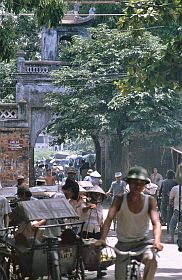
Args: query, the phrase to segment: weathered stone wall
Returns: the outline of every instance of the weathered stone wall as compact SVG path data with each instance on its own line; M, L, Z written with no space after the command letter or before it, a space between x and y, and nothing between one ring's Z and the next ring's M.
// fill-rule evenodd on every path
M29 130L28 128L10 128L0 127L0 182L3 187L7 187L11 186L16 183L16 179L18 175L24 175L26 179L26 183L28 184L29 172Z

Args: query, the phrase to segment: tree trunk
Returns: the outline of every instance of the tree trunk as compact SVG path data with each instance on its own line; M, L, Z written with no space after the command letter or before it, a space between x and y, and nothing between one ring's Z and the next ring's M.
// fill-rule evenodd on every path
M129 146L127 145L122 145L122 156L121 160L122 168L122 172L124 177L126 176L130 167L130 163L129 152Z
M92 138L94 143L96 155L96 169L100 174L101 170L101 148L99 140L99 137L97 135L93 135L91 136Z

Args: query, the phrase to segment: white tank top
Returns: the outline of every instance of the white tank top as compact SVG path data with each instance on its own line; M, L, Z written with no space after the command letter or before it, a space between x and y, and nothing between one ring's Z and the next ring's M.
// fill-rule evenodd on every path
M149 206L149 197L148 195L144 195L144 206L142 210L138 213L134 213L129 210L127 200L127 194L124 194L120 209L117 214L117 231L116 229L118 241L123 242L129 242L138 241L143 239L148 235L149 229L149 212L148 214Z

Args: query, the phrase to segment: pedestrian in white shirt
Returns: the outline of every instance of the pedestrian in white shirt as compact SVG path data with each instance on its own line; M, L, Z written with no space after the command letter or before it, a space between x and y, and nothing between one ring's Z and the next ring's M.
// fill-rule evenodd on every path
M169 225L170 239L169 241L170 243L174 243L174 239L175 231L177 224L179 220L179 189L181 186L181 193L182 191L182 187L181 185L177 185L172 188L169 195L169 204L173 204L174 208L173 216L172 217ZM182 208L182 199L181 201L181 210ZM182 212L181 213L182 215Z

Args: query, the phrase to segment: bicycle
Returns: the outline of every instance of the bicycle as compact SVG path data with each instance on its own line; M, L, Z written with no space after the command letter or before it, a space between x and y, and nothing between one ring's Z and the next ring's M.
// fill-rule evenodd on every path
M124 255L129 257L129 261L126 268L126 280L141 280L143 279L144 265L142 262L142 259L140 260L137 259L137 257L142 255L146 250L151 249L155 252L155 249L153 245L148 245L141 249L142 250L134 251L121 251L115 247L109 246L111 245L105 245L108 247L112 249L113 249L116 254L124 256Z

